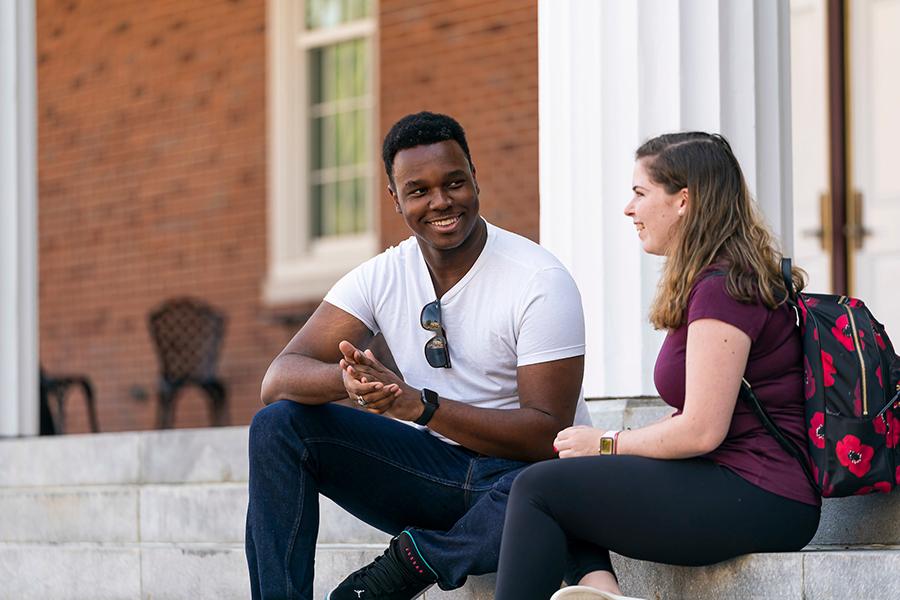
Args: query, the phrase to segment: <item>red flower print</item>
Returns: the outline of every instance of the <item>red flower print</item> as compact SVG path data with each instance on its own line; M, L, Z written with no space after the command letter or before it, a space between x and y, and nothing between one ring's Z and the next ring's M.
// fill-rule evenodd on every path
M887 418L889 430L889 434L887 442L887 446L890 448L894 448L900 446L900 420L892 413L887 413Z
M881 366L879 365L876 369L876 375L878 380L879 386L883 388L884 386L883 387L882 375Z
M892 448L897 447L900 442L900 420L891 412L887 412L881 417L875 419L873 425L876 432L880 435L886 435L886 444L888 448Z
M813 330L813 336L814 340L818 341L819 339L818 329L816 326Z
M810 297L808 298L804 298L805 302L806 305L810 307L814 307L819 304L819 303L818 299Z
M864 476L871 469L871 461L874 455L874 449L870 446L864 444L855 436L849 434L836 443L836 455L841 465L845 467L854 475L858 477Z
M817 447L821 449L825 447L824 424L824 412L816 412L810 420L810 427L808 430L809 437L812 443Z
M882 481L884 482L878 482L871 486L864 486L858 489L853 495L864 495L875 492L878 493L890 493L891 489L891 486L890 482Z
M833 357L822 349L821 353L823 370L823 378L825 387L829 387L834 385L834 375L836 372L833 362Z
M805 395L805 399L808 400L814 396L816 388L815 378L810 364L807 357L804 355L804 373Z
M873 330L875 340L878 346L882 351L886 350L886 344L880 332L876 330Z
M827 497L831 496L833 491L833 487L828 481L828 476L827 471L823 477L820 487L823 496ZM811 463L814 479L817 482L819 482L819 470L815 463Z
M803 325L805 326L805 325L807 321L807 313L808 311L805 303L801 302L798 305Z
M856 298L849 298L848 300L848 304L849 306L854 308L858 307L863 306L863 305L862 301Z
M844 346L847 351L854 351L855 347L853 339L853 334L848 315L842 315L835 321L835 326L831 330L834 337ZM864 332L857 329L857 334L861 348L865 348L863 341Z

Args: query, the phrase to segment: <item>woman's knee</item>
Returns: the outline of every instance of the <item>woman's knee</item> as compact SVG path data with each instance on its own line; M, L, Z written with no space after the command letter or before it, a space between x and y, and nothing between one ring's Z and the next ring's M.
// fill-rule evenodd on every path
M534 464L526 468L518 474L513 482L510 494L512 498L516 498L520 500L534 500L542 497L553 490L557 478L554 467L558 466L559 461L552 460Z

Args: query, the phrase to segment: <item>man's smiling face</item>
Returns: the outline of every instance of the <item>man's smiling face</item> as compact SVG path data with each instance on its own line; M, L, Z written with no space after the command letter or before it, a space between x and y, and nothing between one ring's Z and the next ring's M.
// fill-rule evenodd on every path
M396 154L393 164L393 184L389 189L397 209L420 242L438 250L448 250L456 248L468 239L479 220L478 186L473 169L457 141L449 140L433 144L422 145L402 150Z

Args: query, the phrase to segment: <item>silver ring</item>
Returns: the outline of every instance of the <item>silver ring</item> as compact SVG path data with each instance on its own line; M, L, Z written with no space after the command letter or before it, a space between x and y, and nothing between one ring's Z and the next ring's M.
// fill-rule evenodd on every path
M356 395L356 400L359 405L364 407L368 404L361 395L357 394Z

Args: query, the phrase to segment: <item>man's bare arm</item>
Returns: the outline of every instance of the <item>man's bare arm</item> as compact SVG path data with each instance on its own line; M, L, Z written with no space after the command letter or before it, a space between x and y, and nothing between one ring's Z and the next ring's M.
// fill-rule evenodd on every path
M269 404L278 400L285 399L304 404L322 404L347 398L347 391L344 386L339 362L342 356L338 346L341 340L351 341L357 348L366 348L373 338L372 332L359 320L346 312L326 302L322 302L310 318L270 365L262 382L261 397L263 404Z
M518 409L488 409L441 397L440 406L428 424L430 429L472 450L487 455L520 460L534 461L554 457L552 441L559 431L572 425L583 376L583 355L571 358L519 367L517 373L520 405ZM357 352L352 356L354 364L349 365L348 389L352 390L359 380L380 381L388 388L399 387L396 397L373 403L368 408L369 412L383 413L399 419L414 421L422 414L421 391L407 384L366 353ZM345 356L352 355L352 350L345 345Z
M572 425L582 382L584 365L583 356L519 367L517 372L520 408L511 410L481 409L450 400L443 401L429 424L430 429L471 449L487 455L520 460L535 461L554 457L553 440L560 430Z

